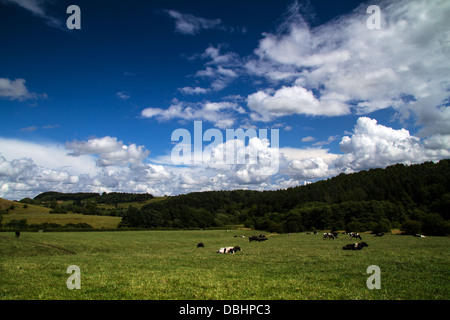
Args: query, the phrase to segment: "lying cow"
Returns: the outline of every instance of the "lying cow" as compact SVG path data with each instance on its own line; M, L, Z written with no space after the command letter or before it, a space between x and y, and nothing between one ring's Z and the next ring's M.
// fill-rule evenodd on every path
M203 248L204 247L204 243L201 242L197 244L197 248Z
M368 244L364 242L359 242L361 243L348 244L345 246L341 248L344 250L361 250L365 247L366 247L370 246Z
M249 242L254 241L265 241L269 239L264 235L260 234L262 235L257 236L253 236L249 237Z
M426 238L424 237L427 237L422 234L416 234L415 237Z
M234 253L238 251L242 251L242 249L240 247L236 246L234 247L223 247L218 250L217 253L221 253L223 254L230 253Z

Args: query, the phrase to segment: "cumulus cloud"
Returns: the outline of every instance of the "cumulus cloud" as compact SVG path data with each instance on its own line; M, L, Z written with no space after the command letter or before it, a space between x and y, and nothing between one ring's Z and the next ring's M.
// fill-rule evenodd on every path
M14 159L9 161L0 153L0 196L14 199L26 197L37 192L41 192L47 190L62 190L69 192L79 181L79 177L64 170L58 170L43 168L35 164L31 158Z
M419 163L428 160L436 160L429 157L422 143L418 137L412 136L408 130L404 129L395 130L395 129L378 124L376 120L365 117L360 117L357 121L352 136L344 136L339 144L340 148L345 154L339 157L335 162L336 166L343 170L349 169L353 171L386 166L397 163L402 163L406 164Z
M258 114L252 114L252 118L256 120L269 121L274 117L295 114L300 114L318 116L318 115L333 116L348 114L351 111L347 105L338 101L324 98L321 102L314 96L313 92L300 86L286 87L284 86L272 95L264 91L259 91L248 96L247 101L247 106Z
M20 79L11 80L7 78L0 78L0 97L12 100L23 100L30 99L36 95L30 92L25 85L25 79Z
M116 137L104 136L106 137L90 139L87 141L74 141L66 143L66 148L74 151L68 155L76 156L92 154L98 155L97 165L101 167L129 163L139 163L149 155L149 151L142 146L137 146L134 144L124 145L122 141L118 141Z
M54 143L38 143L16 139L4 138L0 137L0 153L7 159L20 159L32 157L33 161L38 167L55 169L56 170L66 170L73 175L88 174L97 174L100 170L95 166L96 160L92 155L81 155L77 157L69 156L66 148L62 145Z
M194 103L190 103L174 100L172 105L167 109L155 108L147 108L141 111L141 116L144 118L155 118L161 121L167 121L173 119L196 120L204 120L212 123L219 128L226 128L232 126L235 121L235 115L245 111L236 103L232 102L214 102Z
M380 30L369 30L366 25L368 4L362 4L351 13L337 18L317 27L311 27L301 14L297 2L288 9L288 17L274 33L264 33L255 52L257 58L248 60L245 65L248 73L264 77L273 84L284 82L283 87L273 89L272 94L266 88L248 96L248 107L256 112L254 119L266 121L276 116L296 114L336 116L350 113L365 114L384 108L394 108L402 120L414 115L418 125L424 126L420 136L429 136L435 134L448 134L449 123L448 112L450 63L448 59L450 35L447 18L450 13L450 3L445 1L417 1L379 1L382 20Z

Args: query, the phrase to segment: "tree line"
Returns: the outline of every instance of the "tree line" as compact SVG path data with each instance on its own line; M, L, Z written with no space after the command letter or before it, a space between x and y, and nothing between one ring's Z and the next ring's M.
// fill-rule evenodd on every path
M154 196L147 193L143 194L135 193L125 193L113 192L109 193L103 192L102 194L96 193L63 193L59 192L49 191L50 192L45 192L38 195L33 199L27 198L21 200L21 202L36 204L40 204L44 202L61 201L66 201L70 200L79 202L84 200L98 203L113 204L121 203L126 202L142 202L154 198Z
M274 232L298 232L317 229L343 230L361 232L369 230L373 231L386 232L393 228L399 228L409 233L418 233L422 232L432 235L444 235L450 233L449 215L450 211L450 160L442 160L436 163L430 162L414 165L397 164L383 169L373 169L350 174L341 174L335 177L303 186L274 191L253 191L245 190L198 192L173 197L169 197L165 200L148 204L139 209L131 208L123 214L121 226L128 227L155 228L165 227L176 228L199 228L218 227L233 224L243 224L247 227Z

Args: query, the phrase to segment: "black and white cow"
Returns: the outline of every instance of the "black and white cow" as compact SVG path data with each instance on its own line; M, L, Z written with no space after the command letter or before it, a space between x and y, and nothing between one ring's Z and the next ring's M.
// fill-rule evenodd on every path
M327 233L323 233L323 239L331 239L335 240L333 239L337 238L337 234L335 237L334 233L326 232Z
M344 250L361 250L365 247L366 247L370 246L368 244L364 242L359 242L361 243L348 244L345 246L341 248Z
M223 254L230 253L234 253L238 251L242 251L242 249L240 247L236 246L234 247L223 247L218 250L217 253L221 253Z
M354 232L350 232L350 234L349 232L350 238L357 238L361 240L362 240L362 239L359 233Z

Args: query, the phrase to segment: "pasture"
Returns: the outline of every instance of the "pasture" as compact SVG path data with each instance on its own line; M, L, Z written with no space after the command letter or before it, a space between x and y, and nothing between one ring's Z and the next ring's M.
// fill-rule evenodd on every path
M339 235L338 240L322 239L322 234L267 234L269 240L260 242L255 241L249 242L248 237L262 232L242 230L198 230L192 231L55 232L43 233L23 232L17 240L12 232L0 233L0 300L19 299L159 299L194 299L198 300L221 299L251 300L358 299L407 299L433 300L438 299L450 299L450 264L449 253L450 237L415 238L411 236L389 235L382 237L363 235L363 240L370 245L359 252L341 250L344 245L356 242L345 235ZM370 264L379 266L381 273L381 289L369 290L365 283L370 274L365 273ZM66 283L69 276L66 271L71 264L79 266L81 274L81 289L68 290ZM220 247L238 245L243 250L233 254L216 254ZM205 248L197 248L198 242L204 242ZM233 237L242 234L245 238Z

